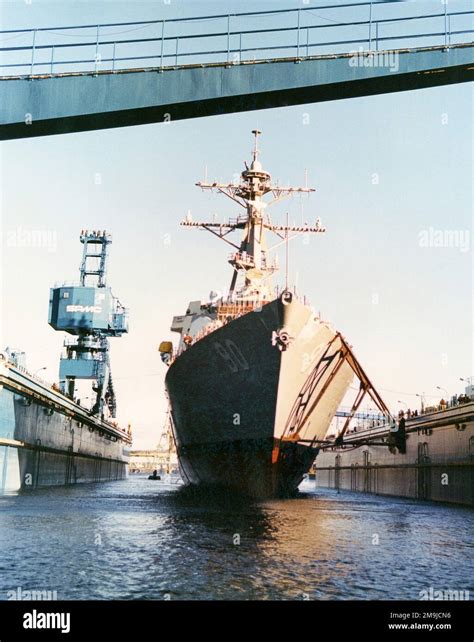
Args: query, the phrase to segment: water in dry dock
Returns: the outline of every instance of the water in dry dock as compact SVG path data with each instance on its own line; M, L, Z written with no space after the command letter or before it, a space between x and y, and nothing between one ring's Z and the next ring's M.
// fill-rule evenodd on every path
M419 591L430 588L470 591L473 597L474 510L398 499L314 489L313 482L305 482L301 498L252 504L223 497L193 497L172 483L149 481L143 477L133 477L127 481L38 490L25 495L0 497L0 599L7 599L9 590L56 590L58 599L287 599L379 599L419 599Z

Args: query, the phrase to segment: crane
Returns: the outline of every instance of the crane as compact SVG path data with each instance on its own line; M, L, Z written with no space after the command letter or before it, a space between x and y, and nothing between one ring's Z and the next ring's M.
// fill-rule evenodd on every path
M82 230L80 236L83 247L79 284L65 284L50 289L49 316L49 323L55 330L67 332L72 338L66 337L64 343L64 353L61 357L59 372L61 391L73 399L76 379L91 380L94 399L91 413L104 418L106 409L111 418L116 418L116 401L110 365L109 337L118 337L128 332L128 311L112 293L106 282L107 272L108 247L112 241L111 235L104 231L95 231Z

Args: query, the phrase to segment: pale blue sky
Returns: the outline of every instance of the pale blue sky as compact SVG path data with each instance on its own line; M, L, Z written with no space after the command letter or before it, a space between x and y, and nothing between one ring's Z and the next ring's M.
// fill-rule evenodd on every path
M115 293L130 309L130 335L112 341L112 366L117 388L120 419L134 424L137 447L156 444L164 419L163 379L165 371L156 348L161 340L174 337L168 330L173 314L182 314L188 302L228 286L232 272L226 261L228 247L207 233L179 228L179 222L190 208L195 220L231 216L237 213L230 200L201 193L194 185L208 165L208 176L230 181L250 156L252 128L261 128L262 164L276 179L302 185L306 168L309 182L318 189L309 199L288 201L273 212L274 219L283 221L287 210L293 220L308 220L320 216L328 232L311 238L307 246L300 238L292 242L291 275L318 311L348 338L370 377L394 410L399 399L416 407L415 392L438 396L437 385L458 393L462 386L458 379L473 374L472 300L473 270L472 242L466 247L421 247L420 234L431 229L472 235L472 88L466 84L411 92L144 126L1 143L3 330L0 343L26 350L31 371L47 365L46 377L55 380L63 337L47 325L49 287L57 281L77 278L82 247L78 238L81 228L103 228L112 231L109 279ZM3 3L3 28L161 17L161 2L76 2L56 3ZM173 2L165 11L174 15L191 14L268 6L297 6L297 2ZM53 250L20 246L21 235L33 229L57 235Z

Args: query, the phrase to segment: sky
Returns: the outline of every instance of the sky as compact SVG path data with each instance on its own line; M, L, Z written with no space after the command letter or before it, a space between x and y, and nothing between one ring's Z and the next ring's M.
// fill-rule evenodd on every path
M49 381L57 380L63 335L48 326L49 288L58 281L78 279L82 247L78 237L83 228L109 230L112 234L108 283L130 311L130 333L112 341L111 356L120 422L132 424L136 449L157 445L165 420L164 367L157 351L160 340L177 339L169 329L173 315L183 314L190 300L205 299L210 291L227 289L231 278L227 246L206 233L178 227L190 209L194 220L223 220L238 213L229 199L200 192L193 184L207 176L229 182L250 157L253 128L261 128L261 161L274 178L293 185L310 184L318 190L311 196L287 201L273 210L274 221L311 221L320 216L327 234L291 241L290 279L322 315L347 337L368 375L391 408L419 407L418 394L425 394L429 402L451 394L464 389L458 378L473 375L473 331L472 172L473 168L472 87L460 85L183 121L4 142L0 144L1 228L1 344L26 351L31 372L46 367L40 374ZM161 2L22 2L2 2L2 28L148 19L170 15L201 15L235 9L297 6L298 2L208 2L176 0L163 7ZM44 240L37 246L31 241L33 232Z

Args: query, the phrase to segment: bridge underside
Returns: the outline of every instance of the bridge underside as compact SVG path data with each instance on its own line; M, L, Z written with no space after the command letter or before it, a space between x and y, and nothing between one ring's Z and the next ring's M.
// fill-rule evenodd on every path
M467 82L473 79L474 64L472 43L448 47L437 47L353 56L349 54L298 59L283 59L236 64L195 65L175 68L152 68L110 72L89 72L27 77L4 78L0 80L0 140L5 140L128 126L310 103L373 95Z

